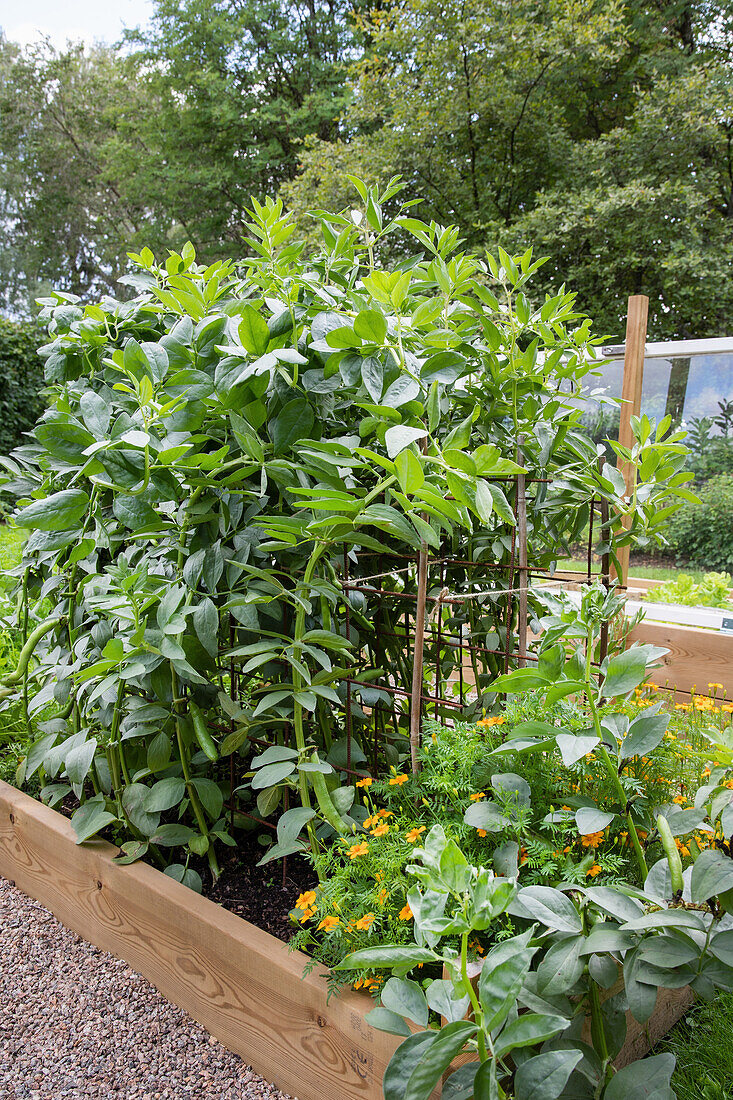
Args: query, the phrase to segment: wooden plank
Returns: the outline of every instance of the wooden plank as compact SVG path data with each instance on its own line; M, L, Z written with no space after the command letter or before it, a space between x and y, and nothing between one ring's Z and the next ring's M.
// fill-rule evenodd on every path
M626 1037L622 1048L613 1063L616 1069L620 1069L646 1056L659 1040L664 1037L681 1018L696 998L691 987L687 986L679 989L658 989L654 1013L645 1024L639 1023L630 1011L626 1012ZM601 1004L624 991L624 978L620 977L616 984L607 990L601 990L600 995ZM591 1022L589 1014L583 1022L582 1039L591 1045Z
M0 781L0 874L50 909L63 924L102 949L120 957L151 981L164 996L187 1012L266 1079L300 1100L382 1100L381 1080L386 1065L399 1040L371 1028L363 1018L373 1005L371 998L349 991L326 1002L326 969L318 966L304 979L305 956L232 913L194 893L143 862L124 867L110 862L118 850L102 840L78 846L68 819Z
M708 694L708 686L710 682L723 684L729 699L733 698L733 635L684 626L644 621L633 630L629 637L629 644L635 641L650 643L668 648L670 652L662 659L662 666L653 672L651 678L654 683L688 693L695 689L702 695Z
M638 416L640 412L649 301L646 295L634 295L628 298L628 307L622 391L622 403L620 411L619 443L628 448L633 447L633 436L631 428L631 416ZM625 584L628 576L630 547L626 546L620 549L618 555L621 572L619 576L620 583ZM632 493L634 486L634 471L630 464L619 459L618 466L625 478L627 493ZM623 525L630 526L630 520Z

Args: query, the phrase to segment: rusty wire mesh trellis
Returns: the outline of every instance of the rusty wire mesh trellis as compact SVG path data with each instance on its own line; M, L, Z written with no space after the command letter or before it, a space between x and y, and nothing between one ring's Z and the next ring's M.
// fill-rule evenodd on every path
M352 601L355 595L363 602L360 614L371 620L380 653L391 658L386 666L376 665L373 654L361 647L354 663L361 670L342 679L342 723L346 754L335 768L353 781L366 775L381 776L398 757L408 754L411 731L419 730L425 714L447 723L479 714L482 696L493 679L510 668L539 659L529 646L532 582L552 580L551 570L528 563L527 512L533 490L550 485L550 479L518 477L502 478L513 500L514 523L504 525L507 561L465 558L451 555L407 554L360 552L357 561L345 549L339 578L344 600L339 612L345 637L358 638ZM561 586L592 584L594 536L608 525L607 501L595 498L591 501L585 570L562 570ZM229 798L225 805L231 815L238 811L270 830L276 825L238 802L236 754L229 761ZM233 661L228 669L232 695L236 700L242 678ZM262 751L275 743L267 737L250 737L248 744ZM602 556L601 579L609 584L609 558ZM605 656L608 642L607 627L601 640L601 660ZM289 744L290 730L285 725L279 744ZM232 643L237 629L232 623Z

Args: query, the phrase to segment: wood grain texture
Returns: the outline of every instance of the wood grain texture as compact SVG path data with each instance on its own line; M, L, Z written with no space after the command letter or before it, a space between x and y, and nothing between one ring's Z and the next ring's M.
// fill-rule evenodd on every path
M639 416L640 412L646 342L649 299L644 295L634 295L628 298L628 306L622 391L622 402L620 410L619 443L630 450L633 445L633 436L631 428L631 416ZM620 583L625 584L628 576L630 546L625 546L618 551L618 558L621 569L619 576ZM628 494L633 491L635 476L634 467L618 458L618 467L624 475ZM630 526L630 520L623 523L625 527Z
M648 1022L644 1024L638 1022L630 1011L626 1011L626 1036L622 1049L613 1061L615 1068L620 1069L646 1056L661 1038L663 1038L682 1017L695 999L695 995L691 988L687 986L679 989L659 989L654 1011ZM619 979L610 989L600 991L601 1004L624 991L624 982L619 967ZM584 1020L581 1038L587 1043L591 1043L591 1020L589 1014Z
M119 867L110 861L118 850L102 840L78 846L68 819L0 781L0 873L53 912L63 924L97 946L125 960L155 985L164 996L185 1010L228 1048L236 1053L266 1079L301 1100L382 1100L381 1082L384 1069L399 1040L371 1028L364 1019L373 1001L352 991L326 1001L326 970L317 966L304 980L302 971L308 959L265 932L142 863Z
M688 693L694 689L701 695L709 694L708 686L710 682L723 684L729 698L733 697L733 635L684 626L659 623L647 621L640 624L629 635L629 644L635 641L650 643L668 648L669 652L662 660L662 666L653 672L651 678L654 683Z

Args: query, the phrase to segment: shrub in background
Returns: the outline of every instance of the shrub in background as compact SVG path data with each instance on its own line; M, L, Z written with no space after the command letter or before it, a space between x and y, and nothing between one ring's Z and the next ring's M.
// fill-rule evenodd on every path
M36 350L41 333L33 324L20 325L0 317L0 453L5 454L20 443L24 432L31 430L44 408L44 403L38 395L43 385L43 364Z
M670 552L692 565L706 570L729 571L733 568L733 475L723 474L712 478L698 490L699 502L687 502L669 519L668 534Z

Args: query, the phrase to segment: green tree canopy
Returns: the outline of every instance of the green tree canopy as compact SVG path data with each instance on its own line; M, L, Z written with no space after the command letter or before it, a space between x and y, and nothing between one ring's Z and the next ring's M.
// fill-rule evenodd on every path
M5 307L20 313L48 283L82 295L111 288L127 267L127 252L148 243L161 254L191 239L207 262L243 254L242 229L251 200L279 190L294 210L346 208L354 199L346 174L356 174L382 186L398 174L422 201L421 217L457 226L471 247L521 251L529 244L550 258L543 275L546 289L565 279L578 289L579 302L609 335L621 333L627 294L644 290L651 298L650 332L656 337L718 335L730 331L733 179L731 77L731 0L474 0L408 0L351 7L343 0L156 0L149 30L132 32L118 48L25 49L0 40L0 277ZM384 246L398 255L404 239L396 232Z

